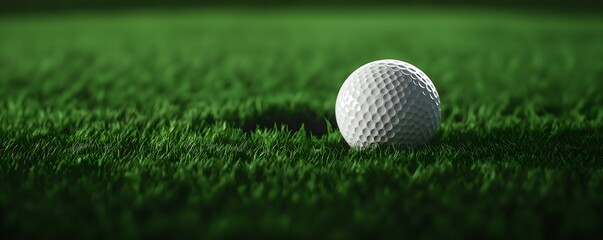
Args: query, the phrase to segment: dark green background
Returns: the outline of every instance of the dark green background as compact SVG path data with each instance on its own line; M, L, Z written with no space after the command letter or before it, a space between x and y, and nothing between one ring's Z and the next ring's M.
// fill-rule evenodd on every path
M544 10L569 11L583 11L596 12L601 9L601 1L593 0L576 0L570 1L554 0L550 1L534 0L512 0L506 1L500 0L488 1L466 0L378 0L374 1L356 0L347 1L343 0L302 0L289 1L267 0L248 1L244 0L207 0L203 1L187 0L153 0L149 1L137 0L128 0L124 1L116 0L59 0L55 1L35 0L22 0L20 1L7 1L3 3L0 11L5 12L71 10L80 10L84 9L95 10L145 8L164 8L197 7L252 7L256 8L275 7L287 7L306 6L323 7L327 6L340 8L359 7L391 7L396 6L401 7L424 6L469 7L487 7L519 9Z

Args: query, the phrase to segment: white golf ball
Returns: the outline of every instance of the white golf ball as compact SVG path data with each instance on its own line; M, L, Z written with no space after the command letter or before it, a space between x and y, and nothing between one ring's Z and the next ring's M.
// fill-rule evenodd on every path
M380 144L402 146L415 146L424 144L430 140L435 133L439 125L441 114L440 99L435 87L426 74L416 67L408 63L397 60L378 60L364 65L353 72L344 82L337 96L335 113L338 126L346 142L352 147L360 148Z

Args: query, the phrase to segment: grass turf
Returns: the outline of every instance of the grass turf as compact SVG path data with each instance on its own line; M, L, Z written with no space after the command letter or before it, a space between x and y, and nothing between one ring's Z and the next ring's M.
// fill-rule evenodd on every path
M537 238L601 236L603 206L603 83L603 22L601 17L469 10L408 9L378 10L315 11L235 10L163 12L138 12L13 16L0 19L0 205L2 235L19 238L130 238L194 236L200 237L281 236L340 238L394 237L443 238L489 237L494 238L523 237ZM336 129L333 106L338 89L348 73L366 62L383 58L404 59L423 69L434 82L442 98L443 120L437 135L427 147L415 149L380 148L363 151L349 149Z

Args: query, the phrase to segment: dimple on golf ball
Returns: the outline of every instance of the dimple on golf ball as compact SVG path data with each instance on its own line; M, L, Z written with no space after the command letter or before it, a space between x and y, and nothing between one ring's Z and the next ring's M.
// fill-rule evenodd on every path
M380 144L402 146L416 146L424 144L430 140L435 133L439 125L441 114L441 110L439 96L433 83L423 71L408 63L397 60L377 60L364 65L353 72L344 82L337 96L335 113L338 126L346 142L352 147L361 148Z

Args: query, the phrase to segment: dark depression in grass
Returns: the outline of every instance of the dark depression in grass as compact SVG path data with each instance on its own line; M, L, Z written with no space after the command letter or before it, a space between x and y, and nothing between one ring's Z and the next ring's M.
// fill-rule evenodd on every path
M106 238L269 236L289 236L349 239L375 237L463 238L468 237L520 237L541 238L601 235L603 207L603 60L603 22L601 17L469 10L384 9L380 10L316 11L174 11L46 14L5 17L0 19L0 214L2 235L24 239L65 237ZM334 122L334 103L339 87L352 71L366 62L387 58L406 60L422 69L431 78L440 93L443 110L441 127L427 147L406 149L381 148L358 151L347 147Z

